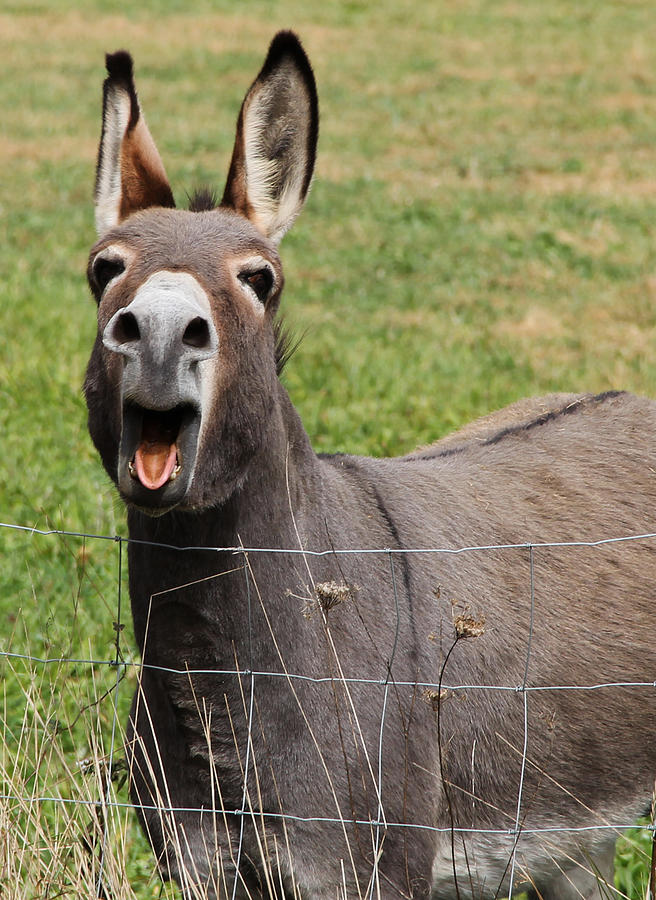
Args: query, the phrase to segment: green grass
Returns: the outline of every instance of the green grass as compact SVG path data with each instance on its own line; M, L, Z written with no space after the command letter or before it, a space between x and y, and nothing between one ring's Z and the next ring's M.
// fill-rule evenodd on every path
M322 115L318 170L309 205L281 248L288 278L284 306L288 321L305 337L284 378L317 450L393 455L433 440L474 417L522 396L557 391L622 388L656 396L656 258L653 174L656 169L656 53L651 2L539 2L335 2L313 9L298 0L233 2L142 2L127 14L124 2L5 2L0 13L2 132L0 136L0 434L0 521L108 535L125 533L123 514L87 436L80 388L95 329L94 306L83 283L86 254L94 238L91 202L104 52L125 45L135 54L140 95L179 200L202 182L223 186L239 104L277 27L293 27L300 33L317 71ZM117 547L113 543L0 531L0 647L17 653L111 660L114 651L117 592ZM16 661L3 663L4 778L37 794L57 789L93 793L73 764L106 744L113 717L111 696L74 718L112 685L115 669L70 665L44 667ZM149 853L127 817L125 853L138 897L157 896ZM639 898L645 862L621 849L617 871L627 895ZM14 812L37 843L45 838L24 808ZM91 825L84 808L68 827L72 835ZM62 828L62 812L43 809L48 828ZM131 686L119 689L119 717L123 722ZM132 654L129 624L121 636L123 654ZM28 896L17 872L6 886ZM43 770L37 758L46 749L55 756ZM37 885L30 896L49 896Z

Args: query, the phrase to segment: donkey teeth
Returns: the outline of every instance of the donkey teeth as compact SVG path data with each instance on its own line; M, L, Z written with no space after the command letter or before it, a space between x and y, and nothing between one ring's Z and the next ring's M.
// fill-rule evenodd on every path
M169 477L168 481L173 481L177 478L180 473L182 468L181 464L177 463L174 469ZM128 461L128 470L131 477L135 479L138 479L137 471L133 461Z

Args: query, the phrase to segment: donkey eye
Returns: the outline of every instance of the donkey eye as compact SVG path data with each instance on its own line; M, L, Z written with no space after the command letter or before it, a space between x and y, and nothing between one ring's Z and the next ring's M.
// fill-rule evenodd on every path
M125 271L125 264L123 260L117 257L108 257L98 256L94 262L92 268L92 274L100 293L103 292L111 280Z
M254 271L245 271L239 274L239 279L245 284L253 290L260 302L264 303L269 294L273 284L273 275L268 266Z

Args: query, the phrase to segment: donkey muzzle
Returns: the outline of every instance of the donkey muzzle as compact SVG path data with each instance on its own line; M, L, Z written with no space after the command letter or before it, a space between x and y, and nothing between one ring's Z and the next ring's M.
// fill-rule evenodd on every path
M212 366L208 362L218 351L218 338L211 316L207 296L197 280L187 273L166 271L153 274L139 289L131 302L113 315L103 332L103 343L109 350L122 356L124 362L121 383L122 426L118 465L118 487L126 500L159 515L182 500L192 480L196 460L199 435L211 388Z

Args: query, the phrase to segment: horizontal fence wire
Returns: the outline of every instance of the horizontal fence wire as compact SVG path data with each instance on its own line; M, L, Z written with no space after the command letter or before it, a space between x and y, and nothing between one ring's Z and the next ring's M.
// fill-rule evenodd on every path
M383 677L378 679L350 676L330 676L316 677L293 672L284 672L269 670L202 668L178 668L161 666L134 660L122 660L118 663L113 660L84 658L52 657L48 658L12 652L0 649L0 658L22 660L42 665L49 665L67 663L84 665L131 668L137 670L146 669L176 675L212 675L246 677L262 677L281 678L317 684L324 684L334 682L378 686L385 688L389 681ZM461 691L480 691L522 693L533 693L579 691L593 691L612 688L656 688L656 681L621 681L584 684L552 685L452 684L445 681L440 682L416 680L410 681L394 679L393 684L398 687L437 688L439 684L443 689L456 692Z
M137 540L122 536L58 529L40 529L22 525L0 522L0 530L23 533L27 537L57 537L116 543L118 549L116 587L116 649L111 659L41 655L19 652L0 646L0 658L45 667L65 664L116 669L116 679L111 692L112 714L110 745L107 755L109 776L117 750L118 721L118 696L123 675L128 670L149 670L178 675L213 675L239 678L245 683L244 696L248 714L248 738L243 755L243 795L240 809L224 808L219 804L210 809L166 804L139 806L144 812L175 813L203 812L240 818L241 825L237 856L237 873L242 852L243 824L247 817L298 822L364 826L375 829L374 849L377 860L388 829L411 829L439 834L506 836L513 839L508 865L511 900L515 873L515 850L521 835L579 834L608 831L618 833L634 826L634 822L599 822L592 825L553 825L542 827L526 827L522 822L524 773L528 763L527 750L529 737L528 710L531 695L542 692L592 692L610 689L655 689L656 681L605 681L564 684L528 684L528 675L531 656L535 596L534 553L542 549L591 548L656 539L656 532L611 536L596 540L582 540L407 548L338 547L320 551L298 548L178 546L165 543ZM389 821L385 816L382 789L384 761L383 742L390 685L428 691L460 693L471 691L516 693L522 695L524 731L521 737L521 768L514 821L508 828L441 826L418 822ZM485 554L512 550L528 552L530 567L530 625L523 680L516 684L490 683L450 683L443 681L398 680L391 677L391 668L397 651L399 611L394 560L406 555L427 554L440 555ZM377 786L377 814L365 820L340 816L312 816L254 808L247 795L247 783L252 751L250 738L253 720L256 683L265 678L320 685L337 681L345 686L366 685L381 688L381 711L374 782ZM380 678L358 677L346 674L319 676L288 670L260 670L254 664L251 627L251 592L248 554L288 555L309 558L378 555L388 558L394 595L396 631L392 653ZM121 591L123 547L132 543L147 545L179 553L190 552L227 553L242 557L247 588L249 635L249 668L178 668L144 663L121 650L119 634L122 628ZM104 795L94 799L39 794L36 788L27 798L10 790L0 793L0 801L35 804L48 803L125 810L134 808L134 804L112 798L109 777ZM109 826L105 818L98 881L98 895L101 896L104 858ZM366 896L377 896L377 866ZM239 876L235 875L232 897L237 893ZM654 824L644 826L654 832Z
M550 542L531 542L478 545L455 547L397 548L346 548L332 547L327 550L319 551L301 548L278 548L235 546L222 547L203 545L178 545L130 538L117 535L105 535L56 529L39 529L29 526L0 522L0 527L42 536L53 536L74 537L143 545L180 552L201 551L240 554L256 553L278 555L298 555L306 557L323 557L345 555L383 555L446 554L450 555L486 551L519 550L559 548L591 548L605 545L639 541L656 538L656 532L616 536L595 540L558 541Z
M300 823L349 824L370 827L394 828L425 831L440 834L452 832L465 835L493 835L513 837L520 833L524 835L542 835L567 833L580 834L602 831L618 832L634 827L636 822L603 823L587 826L562 826L491 828L472 828L457 826L439 826L428 824L371 819L344 819L328 816L306 816L295 814L253 809L228 809L217 805L210 808L206 807L173 806L162 803L156 805L138 804L139 810L169 813L184 813L203 812L210 815L256 818L261 817ZM134 803L115 801L81 799L47 795L30 795L29 802L33 804L44 803L52 803L73 806L102 807L130 810L137 808ZM27 798L15 794L0 794L0 799L17 802ZM656 824L649 823L644 826L647 830L656 831Z

